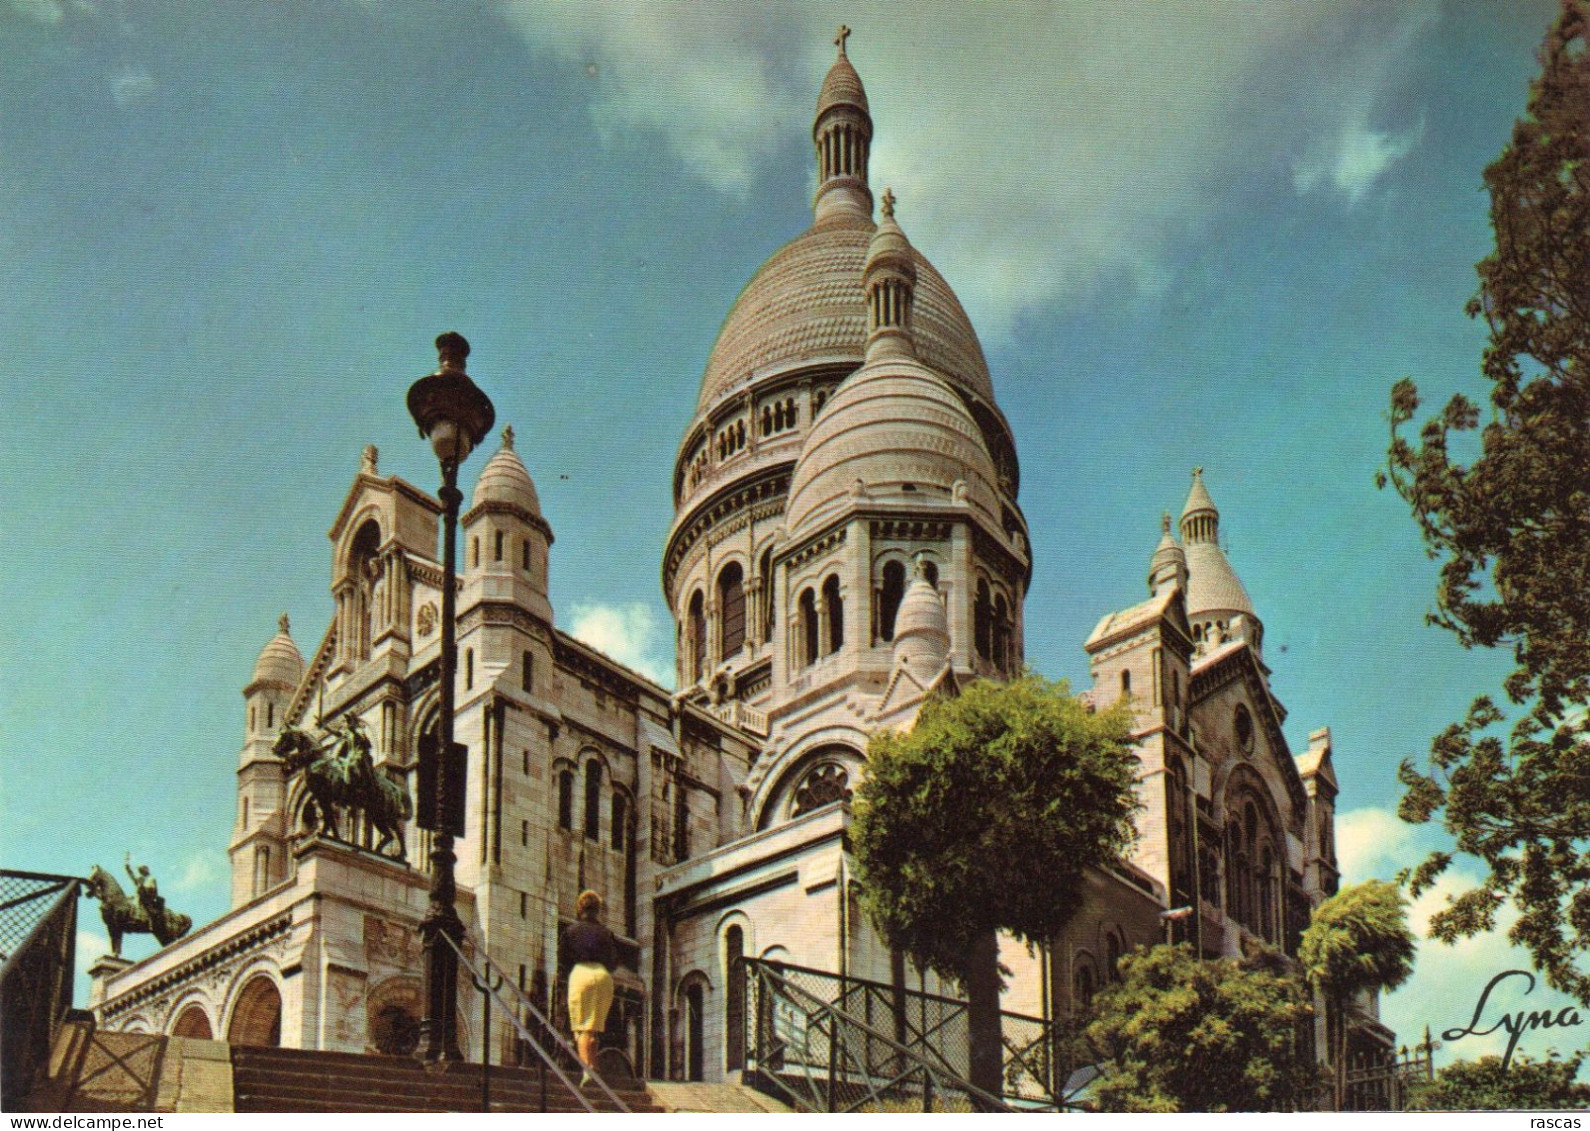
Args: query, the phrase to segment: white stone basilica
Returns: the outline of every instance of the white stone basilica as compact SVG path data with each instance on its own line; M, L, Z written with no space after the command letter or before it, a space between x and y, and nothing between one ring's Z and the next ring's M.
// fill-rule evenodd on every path
M459 906L470 939L532 993L557 998L559 932L583 887L603 893L623 950L610 1034L649 1077L719 1080L741 1067L729 963L742 954L927 990L945 989L889 953L859 910L843 843L870 733L909 725L926 696L1021 670L1031 561L1015 445L975 332L947 282L905 237L886 192L876 216L867 167L874 122L841 36L839 56L822 84L813 129L818 171L814 224L775 253L750 281L724 321L678 454L661 583L677 621L677 694L558 630L547 594L553 532L507 428L461 519L456 739L468 746L466 833L457 843ZM345 829L355 848L312 835L303 819L303 788L271 750L282 727L329 728L350 712L364 720L380 767L412 787L419 740L436 726L440 599L439 504L431 493L381 472L370 448L330 531L336 616L305 654L282 622L246 685L229 913L137 964L102 959L94 976L94 1006L103 1027L347 1051L403 1051L421 1010L418 922L426 909L428 834L410 828L401 860L376 855L365 830ZM1293 950L1310 908L1336 889L1330 731L1315 730L1305 753L1290 751L1263 657L1263 623L1218 543L1219 513L1196 472L1176 536L1168 517L1150 564L1146 602L1103 617L1087 642L1096 704L1130 695L1138 715L1140 837L1129 861L1089 875L1086 907L1049 948L1005 947L1008 1010L1046 1017L1070 1015L1106 980L1125 949L1165 938L1167 909L1193 909L1169 929L1213 955L1238 953L1249 935ZM487 1034L466 977L460 996L461 1032L473 1057L511 1058L515 1036L501 1017Z

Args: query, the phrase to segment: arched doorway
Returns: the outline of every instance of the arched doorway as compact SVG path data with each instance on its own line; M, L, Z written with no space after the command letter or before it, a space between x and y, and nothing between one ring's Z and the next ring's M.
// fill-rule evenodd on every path
M171 1030L171 1036L200 1039L213 1039L213 1030L208 1016L202 1006L195 1003L188 1006L182 1010Z
M694 979L684 988L685 1036L685 1080L698 1082L704 1080L704 1043L705 999L703 983Z
M744 951L744 929L736 924L729 927L724 935L725 958L727 978L725 1000L725 1040L727 1069L733 1071L744 1067L744 1041L746 987L744 971L740 964Z
M267 975L257 975L242 989L234 1008L227 1036L228 1043L235 1045L277 1047L281 1042L281 997L276 985Z

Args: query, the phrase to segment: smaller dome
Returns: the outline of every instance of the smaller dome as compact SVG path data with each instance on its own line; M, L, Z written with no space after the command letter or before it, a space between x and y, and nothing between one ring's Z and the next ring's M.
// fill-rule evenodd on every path
M489 502L510 504L537 516L541 514L538 496L529 472L514 450L514 433L511 426L506 426L502 434L502 446L485 465L477 481L472 502L472 508Z
M806 524L831 512L835 506L853 498L945 506L965 501L997 519L997 474L978 427L959 396L941 378L913 360L890 360L863 367L841 384L812 425L792 474L785 522L793 538Z
M842 27L836 41L839 48L839 55L827 74L821 87L816 109L816 118L820 119L825 112L837 106L849 106L858 109L861 113L871 115L862 80L845 53L845 42L849 34L849 28Z
M279 632L263 648L256 663L250 686L265 683L280 685L294 690L303 677L305 664L302 656L290 635L288 615L283 613L279 621Z
M934 673L941 669L949 656L950 642L946 610L937 590L927 577L923 562L919 558L914 579L903 597L896 616L893 654L896 664L904 664L919 675Z

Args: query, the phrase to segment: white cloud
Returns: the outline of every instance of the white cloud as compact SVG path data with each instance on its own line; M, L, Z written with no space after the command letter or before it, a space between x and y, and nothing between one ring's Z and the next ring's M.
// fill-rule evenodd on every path
M1428 937L1429 919L1454 896L1477 885L1481 877L1478 866L1460 857L1450 869L1409 907L1409 924L1419 941L1414 972L1407 985L1381 998L1381 1018L1409 1045L1421 1038L1427 1025L1438 1042L1445 1030L1469 1028L1480 995L1494 976L1513 969L1530 970L1528 953L1512 945L1505 936L1518 917L1510 907L1500 911L1496 930L1448 945ZM1417 863L1425 855L1428 830L1404 823L1390 810L1370 807L1343 812L1336 817L1337 845L1344 885L1372 878L1392 879L1398 870ZM1535 989L1524 995L1525 979L1509 979L1497 987L1477 1027L1482 1030L1495 1026L1504 1011L1559 1009L1571 1000L1547 988L1537 974ZM1444 1043L1437 1063L1505 1052L1508 1036L1504 1028L1486 1036L1465 1036ZM1518 1044L1518 1052L1540 1057L1549 1048L1569 1049L1584 1044L1584 1034L1575 1029L1526 1032Z
M123 68L110 79L110 86L113 100L119 107L127 108L144 101L153 95L156 89L156 81L146 68L139 66Z
M75 948L75 960L76 972L81 975L86 975L89 967L101 957L110 953L110 943L106 934L80 927L76 933Z
M65 5L59 0L10 0L11 8L21 15L42 24L53 25L61 23L65 15Z
M1410 152L1423 137L1424 125L1422 120L1414 128L1404 134L1375 130L1363 122L1348 123L1336 138L1314 147L1293 165L1293 183L1299 193L1307 194L1327 184L1347 197L1349 204L1356 204L1392 165Z
M875 0L755 7L731 0L664 5L651 0L576 6L552 0L502 0L509 21L534 48L588 68L593 118L605 143L658 134L693 174L714 188L743 196L764 164L805 134L840 19L856 28L849 52L866 84L876 125L871 181L896 188L903 227L953 283L980 330L1002 334L1022 315L1079 299L1108 279L1123 278L1148 297L1169 289L1171 253L1254 176L1332 187L1356 201L1418 140L1418 133L1371 130L1372 114L1436 10L1432 0L1397 6L1282 0L1211 5L1198 0L1109 5L1004 3L995 10L957 0L922 0L909 10Z
M227 877L227 870L215 854L203 852L191 854L184 862L182 873L173 882L171 890L185 892L194 891L208 887Z
M672 687L674 680L672 650L668 631L652 607L639 601L626 604L576 603L571 609L572 623L569 630L572 635L621 663L643 674L666 687Z

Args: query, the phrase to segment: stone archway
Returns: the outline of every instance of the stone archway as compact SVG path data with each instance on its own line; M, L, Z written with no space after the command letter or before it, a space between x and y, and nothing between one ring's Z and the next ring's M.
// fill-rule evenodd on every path
M206 1011L201 1005L195 1003L187 1006L180 1012L171 1030L171 1036L209 1040L214 1038L212 1026Z
M367 1050L385 1055L404 1056L412 1054L418 1044L419 1034L418 1028L423 1009L421 986L417 981L401 978L387 982L371 994L367 1006Z
M278 1047L281 1043L281 1019L282 1005L280 993L272 979L262 974L255 977L244 986L234 1007L227 1035L227 1042L234 1045Z

